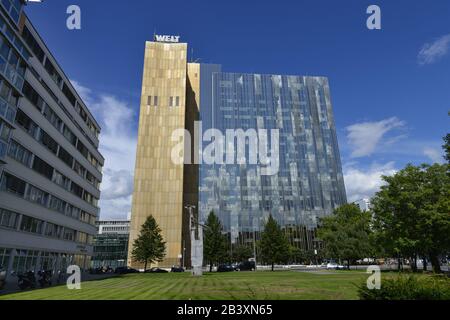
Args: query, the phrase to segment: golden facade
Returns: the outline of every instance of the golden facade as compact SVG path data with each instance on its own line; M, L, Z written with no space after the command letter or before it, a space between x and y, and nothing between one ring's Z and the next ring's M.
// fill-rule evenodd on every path
M199 79L199 64L187 64L187 43L172 43L146 42L139 124L132 208L128 261L128 265L137 268L142 268L142 264L132 261L131 254L134 241L138 236L142 225L149 215L153 215L161 229L163 237L166 242L166 259L156 265L164 267L182 264L180 257L185 247L185 265L189 265L189 259L188 233L185 227L187 223L184 206L188 204L195 204L198 199L198 167L191 165L176 165L171 158L172 149L179 142L172 142L171 138L174 130L187 128L190 132L191 120L198 118ZM192 81L188 81L188 72L192 74Z

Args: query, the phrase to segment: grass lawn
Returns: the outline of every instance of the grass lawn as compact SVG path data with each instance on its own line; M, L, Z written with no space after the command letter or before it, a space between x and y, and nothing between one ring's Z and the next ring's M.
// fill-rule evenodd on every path
M357 285L365 282L368 276L365 272L353 271L325 271L319 272L298 272L294 271L262 272L205 273L203 277L195 278L188 273L148 274L130 274L102 280L83 282L81 290L68 290L65 286L61 286L0 296L0 300L35 300L39 299L48 300L162 300L170 299L181 300L219 300L224 299L237 300L244 299L249 300L280 299L358 299L357 290Z

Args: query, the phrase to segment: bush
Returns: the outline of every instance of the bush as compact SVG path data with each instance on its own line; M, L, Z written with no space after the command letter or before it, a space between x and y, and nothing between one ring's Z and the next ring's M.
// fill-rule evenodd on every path
M401 275L394 278L382 279L380 290L369 290L365 282L359 289L359 296L361 300L450 300L450 279L445 276L426 276L420 277L413 275Z

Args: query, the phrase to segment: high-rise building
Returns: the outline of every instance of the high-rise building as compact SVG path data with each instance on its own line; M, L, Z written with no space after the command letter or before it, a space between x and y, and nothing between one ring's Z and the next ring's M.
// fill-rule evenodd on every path
M130 240L130 248L147 216L153 215L161 228L168 247L166 259L159 265L168 266L181 263L180 256L189 259L189 233L186 207L193 206L203 222L212 210L218 215L232 244L254 244L270 214L280 223L293 245L306 249L315 249L315 231L319 218L331 214L334 209L347 202L332 108L328 80L324 77L311 77L230 73L221 72L221 65L187 63L187 43L171 43L172 37L155 37L155 41L146 43L141 105ZM223 148L227 149L230 143L236 151L240 143L247 148L243 157L250 160L250 132L276 131L278 135L276 170L269 173L262 169L261 162L242 162L235 157L232 163L224 161L227 153L218 161L211 163L203 160L203 154L217 137L202 135L211 129L224 133L228 130L240 130L246 140L239 141L237 136L223 142ZM180 150L175 130L188 130L181 152L187 161L178 165L173 158Z
M180 264L183 248L188 248L188 243L183 236L187 231L182 229L187 219L183 213L186 202L197 202L197 183L195 179L195 166L186 166L174 164L171 160L172 151L174 144L171 140L172 134L175 130L189 126L199 114L194 90L199 88L198 79L198 64L187 64L187 43L146 42L139 124L131 223L130 230L129 254L132 250L132 246L140 231L141 227L149 215L153 215L162 230L166 244L166 258L162 264L170 266ZM127 262L134 267L141 267L139 263L133 262L130 253ZM194 177L185 177L191 171Z
M95 222L99 214L98 201L100 194L99 188L102 177L103 156L98 152L100 127L32 24L23 11L24 1L6 0L0 3L0 158L1 181L0 186L0 265L8 270L8 276L13 270L17 273L40 269L65 271L67 265L78 264L82 269L89 267L93 250L92 239L96 232Z
M250 129L279 131L278 165L274 174L266 175L261 173L261 166L257 164L226 164L200 165L200 213L204 218L212 210L219 217L233 244L251 245L258 239L268 217L272 215L283 228L291 244L305 250L315 249L315 229L320 218L332 213L334 209L347 202L330 96L328 80L323 77L311 77L213 72L209 74L202 74L202 82L212 83L212 89L203 93L200 109L203 130L213 128L225 132L229 129L241 129L245 132Z

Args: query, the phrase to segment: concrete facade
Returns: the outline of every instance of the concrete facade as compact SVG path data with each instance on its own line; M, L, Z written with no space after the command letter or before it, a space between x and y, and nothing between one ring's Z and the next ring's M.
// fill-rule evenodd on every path
M0 63L8 67L0 69L0 87L11 89L0 94L0 104L5 103L14 111L14 117L6 119L11 128L8 140L2 140L7 146L2 157L0 191L0 266L7 270L9 275L13 272L18 273L43 269L64 272L67 265L76 264L83 269L88 268L93 251L92 240L97 231L95 224L99 214L98 204L104 159L98 150L100 127L32 24L23 11L23 1L11 1L12 5L8 10L3 1L0 6L0 40L1 44ZM15 11L19 12L19 17L15 19ZM7 281L14 281L10 275Z

